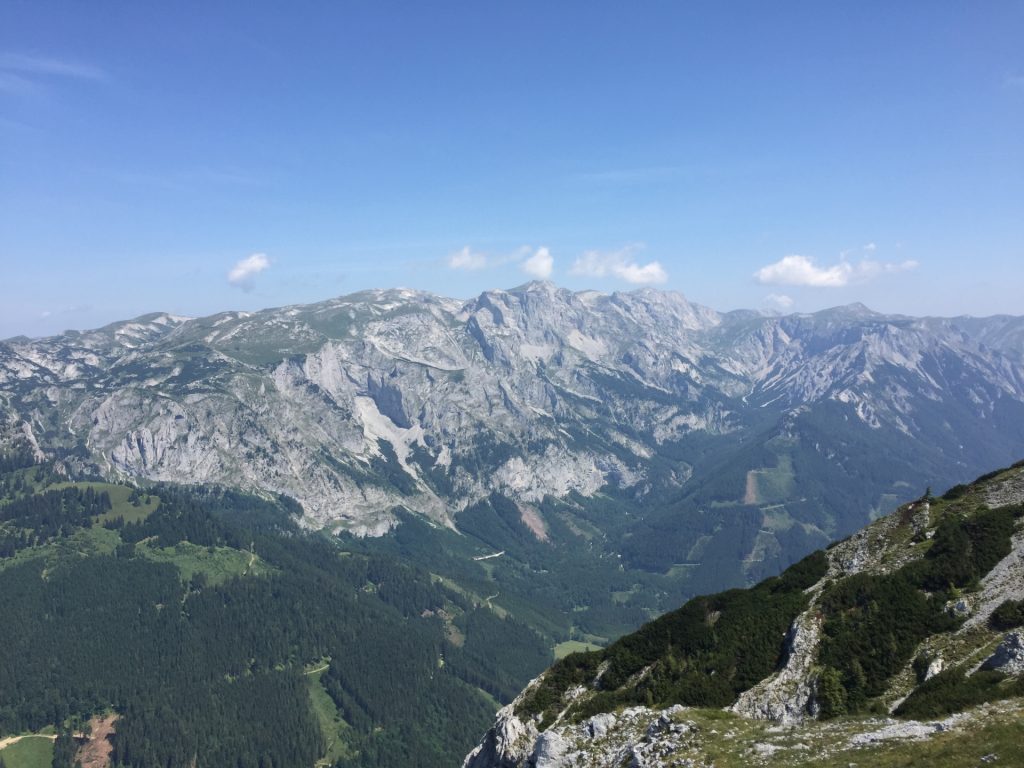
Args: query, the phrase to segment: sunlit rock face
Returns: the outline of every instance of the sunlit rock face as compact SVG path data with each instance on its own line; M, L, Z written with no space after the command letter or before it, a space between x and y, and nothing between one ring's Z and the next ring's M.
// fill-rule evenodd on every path
M727 437L738 447L770 422L783 434L803 411L829 405L864 429L920 444L940 466L967 466L968 449L980 442L988 447L977 463L996 465L1024 435L1024 353L1016 347L1024 324L1019 318L944 320L882 316L855 305L808 315L777 316L745 311L722 313L691 303L678 293L644 290L626 293L571 292L543 282L507 291L490 291L466 302L408 290L366 291L317 304L191 319L157 313L89 332L0 343L0 410L6 439L27 441L37 450L112 476L226 484L293 496L304 506L306 524L376 535L394 526L396 506L451 526L460 511L495 492L518 504L526 522L546 496L588 498L606 488L626 492L641 501L655 483L684 485L694 468L666 449L710 436ZM823 460L841 462L841 445L818 444ZM543 519L530 526L542 538Z

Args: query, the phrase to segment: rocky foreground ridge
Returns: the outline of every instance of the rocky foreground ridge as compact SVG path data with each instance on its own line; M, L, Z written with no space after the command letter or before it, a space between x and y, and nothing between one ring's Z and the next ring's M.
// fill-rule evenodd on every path
M512 704L499 711L495 724L464 762L464 768L536 768L740 765L955 765L1024 759L1020 738L1024 715L1024 462L965 486L955 486L941 498L923 497L751 590L698 598L599 652L570 655L533 681Z
M689 302L681 294L648 290L625 293L570 292L543 282L515 289L490 291L466 302L408 290L369 291L314 304L191 319L156 313L89 332L0 342L0 442L19 442L74 469L116 478L218 483L294 497L304 506L306 524L377 535L395 524L394 508L402 507L450 527L459 511L495 493L513 501L540 540L547 534L538 504L547 497L586 499L608 489L638 499L684 486L709 438L738 454L772 437L802 441L826 469L793 471L846 473L843 444L829 428L810 434L801 424L814 417L845 421L863 433L861 439L914 459L921 471L958 477L1007 460L1024 440L1024 318L942 319L879 315L857 305L806 315L777 316L745 311L723 313ZM913 464L889 461L852 505L858 524L918 487ZM752 475L744 492L742 475L735 501L756 504L774 487ZM830 521L807 521L830 534L855 527Z

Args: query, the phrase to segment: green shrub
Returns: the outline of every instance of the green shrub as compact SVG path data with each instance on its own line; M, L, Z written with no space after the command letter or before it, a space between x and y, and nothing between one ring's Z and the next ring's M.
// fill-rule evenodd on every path
M562 693L575 686L589 684L595 677L604 652L600 651L572 653L555 663L547 672L541 682L530 696L520 706L519 711L527 715L544 714L544 721L551 719L561 708Z
M996 671L979 671L968 677L964 675L963 670L959 668L944 671L919 686L894 712L897 716L917 719L938 717L986 702L1003 699L1024 694L1024 680L1013 680Z
M954 587L971 587L1012 550L1011 538L1014 531L1014 516L1012 508L1004 507L993 510L983 510L965 519L947 518L938 525L931 547L924 558L906 567L907 574L925 590L938 591Z
M818 679L817 699L821 707L820 713L821 719L827 719L847 713L847 691L843 684L843 676L840 671L832 667L825 667Z
M1017 601L1011 600L1006 600L994 610L989 619L989 624L992 629L1000 631L1004 631L1024 625L1024 600Z
M952 501L962 497L969 491L969 486L962 484L956 484L945 492L942 497L943 500Z
M692 599L682 607L643 626L602 651L572 654L554 665L531 696L520 707L525 714L544 713L544 720L559 710L563 693L572 686L592 683L600 666L607 665L598 685L597 696L574 712L577 717L619 705L647 703L719 707L729 705L737 695L771 674L782 661L785 636L793 621L810 600L803 592L827 573L827 556L818 551L790 567L781 576L770 578L749 589L737 589ZM650 666L650 671L639 684L629 685L630 678Z
M847 706L850 711L858 711L868 698L879 695L884 691L889 678L903 668L920 642L930 634L955 628L957 621L944 612L942 599L927 597L907 574L902 571L886 575L857 574L837 583L822 597L822 609L826 617L823 627L823 640L819 656L821 663L841 671L847 694Z
M825 618L819 660L824 665L840 671L846 695L846 707L851 712L862 710L869 699L883 693L890 678L903 668L920 642L933 633L953 630L960 621L945 613L944 604L952 591L974 585L1011 551L1014 526L1014 509L1005 507L995 510L982 510L967 518L949 517L941 522L925 557L887 575L856 574L828 587L823 594L821 605Z

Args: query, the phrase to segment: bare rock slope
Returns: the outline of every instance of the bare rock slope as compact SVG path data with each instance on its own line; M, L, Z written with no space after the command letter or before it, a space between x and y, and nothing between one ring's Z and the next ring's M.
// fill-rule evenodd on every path
M722 313L691 303L680 294L648 290L625 293L570 292L546 283L532 283L510 291L490 291L466 302L408 290L371 291L309 305L190 319L157 313L84 333L0 342L0 416L5 432L64 462L113 477L219 483L292 496L303 504L306 524L376 534L388 530L399 506L448 526L464 508L496 492L517 503L526 519L546 496L588 498L606 488L643 497L655 486L686 483L695 469L686 457L712 437L734 446L789 430L810 408L859 425L868 440L898 445L899 456L919 450L935 471L962 473L1005 459L1024 434L1024 358L1017 347L1019 318L940 320L878 315L858 306L785 317L749 312ZM892 483L915 480L902 465L864 491L858 514L885 507ZM840 468L843 446L804 437L825 465Z

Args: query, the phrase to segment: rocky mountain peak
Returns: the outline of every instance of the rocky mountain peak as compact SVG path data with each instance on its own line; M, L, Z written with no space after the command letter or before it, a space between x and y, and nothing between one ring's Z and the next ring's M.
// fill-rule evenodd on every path
M540 499L608 491L649 494L656 488L680 487L698 462L690 447L712 438L738 451L746 439L758 440L795 413L831 414L838 407L873 446L906 440L899 454L908 457L917 444L945 471L969 471L969 446L978 445L990 463L1010 456L1024 421L1024 357L1009 351L1024 326L1022 319L941 321L879 315L855 306L813 314L772 317L750 312L719 313L675 293L648 288L625 292L571 291L539 281L461 301L407 289L366 291L313 304L188 319L157 313L90 331L34 340L10 341L0 348L0 418L38 437L40 449L99 473L148 479L194 479L292 495L304 505L308 525L342 525L356 531L383 531L398 506L450 523L461 510L494 493L508 495L529 517ZM886 477L859 502L862 516L882 504L883 489L906 476ZM827 457L833 449L808 436L808 449ZM735 498L760 498L741 482ZM658 459L667 449L679 459Z

